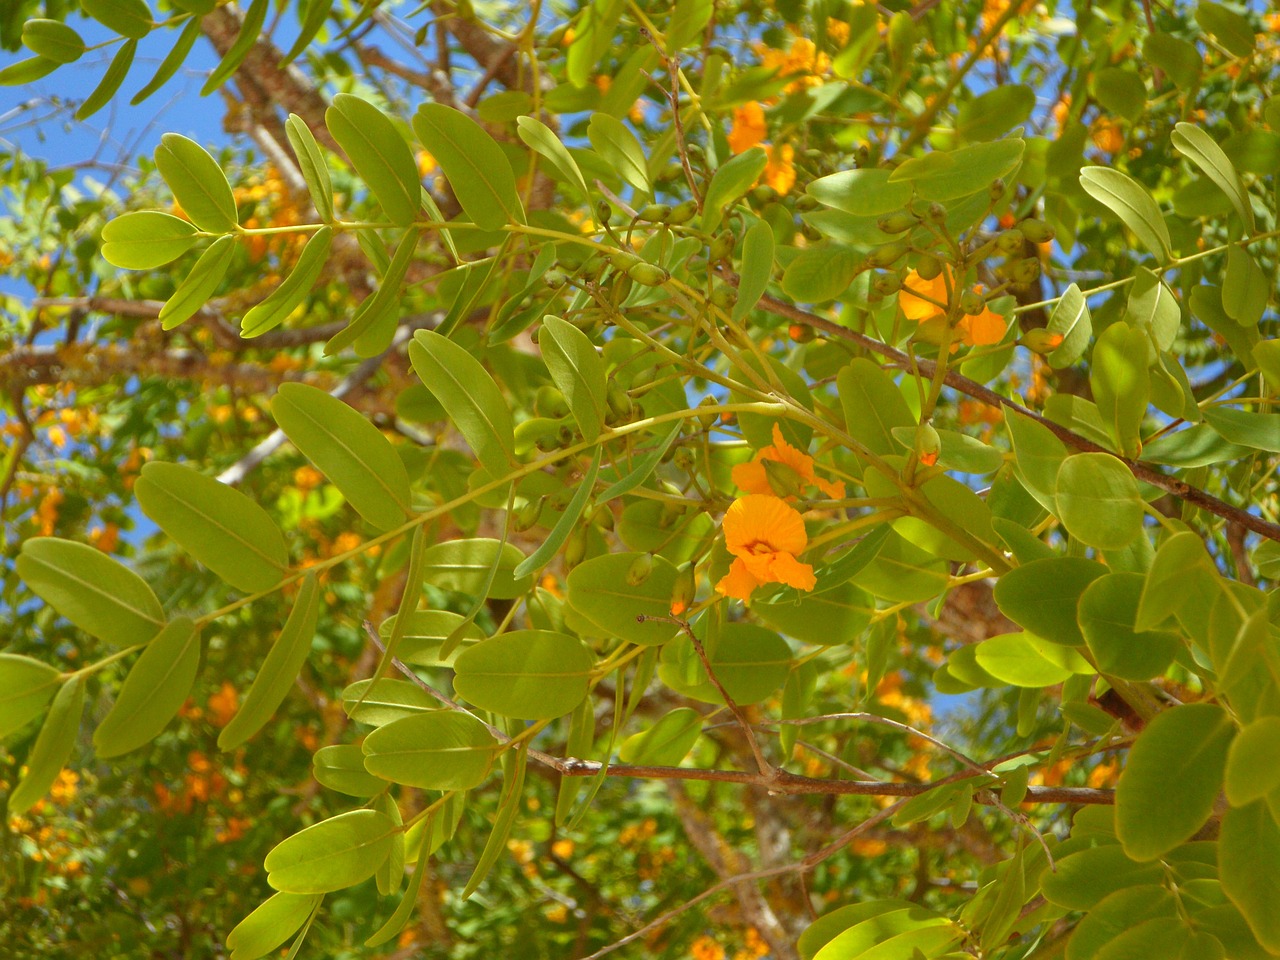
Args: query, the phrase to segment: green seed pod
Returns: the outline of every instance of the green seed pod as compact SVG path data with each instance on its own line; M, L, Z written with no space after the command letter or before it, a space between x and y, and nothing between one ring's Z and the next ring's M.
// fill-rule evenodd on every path
M1046 222L1032 218L1022 221L1018 227L1028 240L1034 243L1044 243L1052 241L1055 236L1054 230Z
M710 245L709 256L712 261L725 260L731 256L735 245L735 239L732 233L726 231L717 235Z
M758 206L762 206L776 199L778 195L776 190L766 184L761 184L752 189L747 196L753 204Z
M632 377L630 383L629 390L638 390L647 387L655 381L657 370L657 365L650 365L637 370Z
M930 254L926 254L921 256L917 264L916 271L917 275L922 279L928 281L935 279L941 274L943 265L940 259Z
M704 429L711 429L718 418L718 413L701 414L698 418ZM714 406L719 403L712 395L705 395L699 403L700 407Z
M983 296L972 290L966 290L960 294L960 307L964 313L973 316L981 314L986 309L986 302Z
M672 213L672 209L671 205L663 203L651 203L639 210L636 216L637 220L649 222L666 222Z
M937 224L941 224L945 222L947 215L947 210L942 204L935 202L930 203L927 211L927 215L930 220Z
M693 200L686 200L673 208L670 213L665 222L672 225L680 225L685 223L692 219L698 212L697 202ZM678 175L680 168L675 166L674 169Z
M609 249L606 255L610 263L617 271L625 273L632 265L645 262L634 254L626 251L615 249Z
M634 281L643 285L653 287L662 285L670 279L670 274L663 268L645 261L639 261L630 265L626 270L626 275Z
M877 221L877 225L880 230L887 233L896 234L904 232L915 226L918 221L912 214L904 211L882 217Z
M677 468L688 474L692 473L697 465L693 454L687 447L676 447L671 461Z
M1040 276L1041 268L1039 260L1034 257L1028 257L1017 262L1010 272L1012 279L1017 283L1024 284L1033 282Z
M543 508L545 497L537 500L528 500L513 512L512 519L512 529L517 532L523 532L529 530L537 523Z
M872 252L867 259L872 266L882 268L889 267L906 254L909 244L905 241L896 241L881 246Z
M568 281L568 276L561 269L553 268L544 273L542 279L544 284L549 287L555 289L563 286Z
M627 585L638 586L644 583L652 573L654 562L653 554L648 553L639 554L631 565L625 577Z
M560 390L549 384L543 384L535 394L535 411L539 417L559 419L569 415L570 411L566 399Z
M1022 231L1015 228L1004 231L996 238L995 247L1002 254L1009 256L1020 254L1024 248L1025 238Z
M882 297L891 295L898 292L902 286L902 282L901 277L894 273L879 274L872 280L872 288L876 294Z
M611 219L613 211L611 205L605 200L602 199L597 202L595 214L596 221L603 226L609 223Z
M797 197L795 203L795 210L798 212L808 212L817 209L820 205L819 201L814 197L806 193Z

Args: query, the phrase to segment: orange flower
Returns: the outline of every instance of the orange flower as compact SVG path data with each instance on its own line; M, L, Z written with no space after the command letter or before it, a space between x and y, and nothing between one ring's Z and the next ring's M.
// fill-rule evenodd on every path
M781 464L793 471L808 485L816 486L832 499L841 499L846 495L843 483L824 480L815 474L813 458L787 442L783 436L779 426L775 423L773 427L773 444L756 452L752 461L735 466L732 471L733 483L748 493L777 496L777 492L771 484L764 462L771 461Z
M957 327L965 344L969 346L980 346L997 344L1002 340L1007 329L1007 324L1002 317L986 308L978 316L967 316L962 319Z
M762 105L756 101L751 101L734 110L733 123L727 139L732 153L736 155L744 152L762 141L766 135L766 124Z
M1099 117L1095 122L1090 132L1091 140L1098 149L1106 153L1114 154L1123 149L1125 138L1120 126L1117 122L1107 117Z
M944 270L931 280L923 280L914 269L909 271L899 292L899 305L907 319L919 322L923 322L945 314L945 306L938 306L948 304L948 288L949 270L944 266Z
M798 561L796 557L807 547L807 536L801 514L778 497L761 494L750 494L736 500L726 512L723 523L727 549L735 558L728 574L717 583L716 590L722 595L747 601L756 586L777 581L806 591L812 590L816 582L812 566Z
M796 172L793 164L794 148L790 143L767 147L768 162L763 175L764 182L780 195L785 195L792 189L796 180Z

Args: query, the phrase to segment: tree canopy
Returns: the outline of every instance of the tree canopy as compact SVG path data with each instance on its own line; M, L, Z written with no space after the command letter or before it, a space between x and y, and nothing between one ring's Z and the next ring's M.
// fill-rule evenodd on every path
M1280 599L1278 247L1280 236L1280 18L1261 5L1175 0L885 0L505 2L501 0L14 0L0 16L10 110L0 112L0 509L4 522L0 696L0 940L8 957L687 957L703 960L1119 960L1130 957L1260 960L1280 955ZM101 134L96 152L50 159L40 144L59 127ZM125 142L118 115L169 98L158 128ZM196 116L221 118L220 137L194 136Z

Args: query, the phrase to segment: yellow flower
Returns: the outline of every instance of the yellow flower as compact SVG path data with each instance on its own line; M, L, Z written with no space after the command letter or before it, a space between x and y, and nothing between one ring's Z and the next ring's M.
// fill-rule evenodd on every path
M746 601L757 586L775 581L807 591L812 590L816 582L812 566L800 562L796 557L807 547L807 536L801 514L775 495L750 494L734 501L725 514L723 525L727 550L736 557L728 573L716 585L716 591L725 596Z
M768 161L763 177L765 183L772 188L780 195L785 195L792 189L796 180L796 172L793 164L794 148L790 143L767 147Z
M766 135L766 125L762 105L756 101L751 101L734 110L732 126L727 138L732 153L736 155L744 152L762 141Z
M923 280L914 269L909 271L899 292L899 305L908 320L923 322L945 314L948 301L948 285L949 271L945 266L943 271L931 280Z
M770 481L764 462L773 461L781 464L793 471L809 485L816 486L832 499L841 499L846 495L843 483L824 480L815 474L813 458L786 441L779 426L775 423L773 427L773 444L757 451L751 462L736 465L732 471L732 479L736 486L751 494L778 495Z

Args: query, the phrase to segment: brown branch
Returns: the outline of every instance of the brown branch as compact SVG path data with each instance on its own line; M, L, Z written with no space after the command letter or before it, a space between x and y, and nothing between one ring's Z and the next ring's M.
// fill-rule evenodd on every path
M1239 525L1268 539L1280 541L1280 526L1225 502L1201 489L1166 475L1149 463L1124 457L952 370L947 370L943 383L962 393L992 406L1005 408L1034 420L1049 430L1068 446L1081 451L1106 453L1123 463L1136 478L1188 503ZM906 353L864 334L845 327L765 294L759 301L760 307L774 314L802 322L831 336L850 341L905 367L915 366L923 378L932 378L938 365L932 360L908 357ZM736 286L740 280L736 274L721 269L723 279Z

